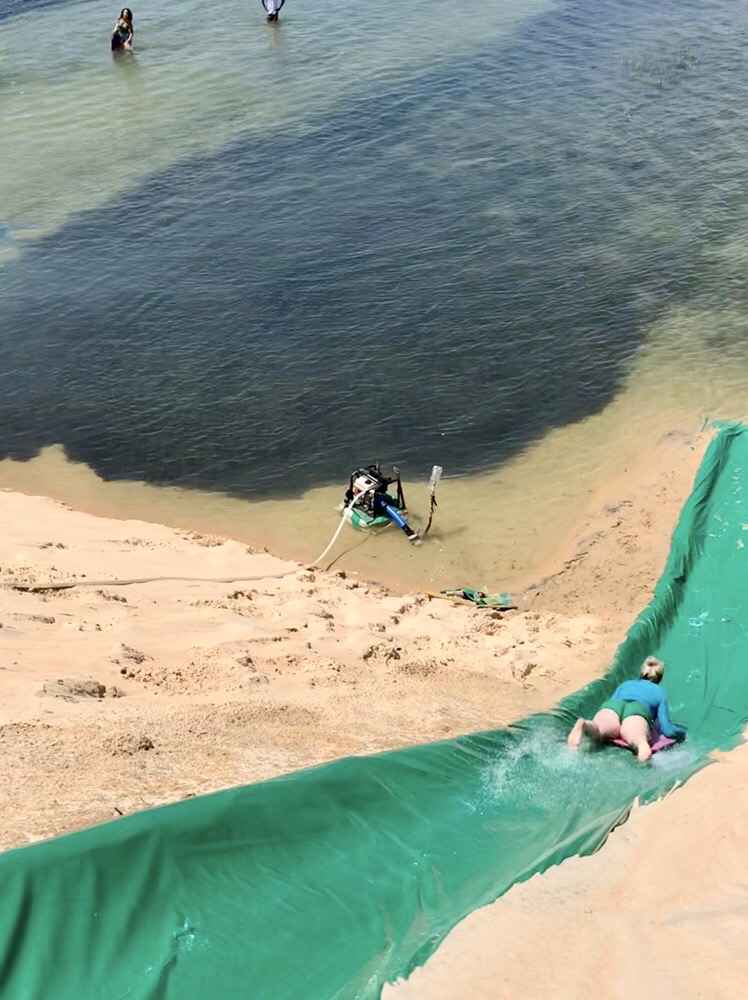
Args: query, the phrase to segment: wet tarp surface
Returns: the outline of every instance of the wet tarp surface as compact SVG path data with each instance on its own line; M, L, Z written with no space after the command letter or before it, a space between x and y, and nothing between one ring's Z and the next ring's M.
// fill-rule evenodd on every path
M274 780L150 811L0 857L0 995L6 1000L121 1000L125 998L305 1000L378 996L382 985L421 964L456 922L515 883L571 854L594 852L637 797L651 801L705 765L710 748L734 746L748 719L748 429L728 425L713 440L675 532L669 560L653 599L629 632L608 675L561 703L556 712L535 716L510 728L372 757L351 758ZM673 717L689 728L689 741L641 766L624 750L569 754L563 740L575 716L589 713L651 653L663 657Z

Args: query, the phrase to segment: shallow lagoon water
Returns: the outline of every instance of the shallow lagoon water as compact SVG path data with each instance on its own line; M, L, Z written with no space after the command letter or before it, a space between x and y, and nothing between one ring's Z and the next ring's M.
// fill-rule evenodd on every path
M748 383L744 363L746 281L744 16L724 2L523 5L521 17L508 3L477 3L467 19L454 4L351 5L335 25L308 4L289 0L277 30L264 24L259 6L223 3L206 18L198 4L183 0L165 11L148 3L136 9L137 53L112 61L100 8L92 3L52 3L0 21L3 60L0 66L0 247L0 455L25 461L52 444L108 481L142 481L171 488L153 510L169 509L175 487L189 488L197 512L207 491L256 501L245 515L257 537L299 536L311 514L315 524L306 558L334 528L333 502L353 466L378 458L400 463L407 478L425 478L435 461L454 476L439 554L417 565L433 579L463 569L488 582L509 563L523 562L615 465L617 447L634 432L649 445L674 426L696 431L709 416L742 416ZM174 35L200 18L200 44L180 49ZM51 462L37 489L60 495L60 466ZM69 28L66 46L56 43L59 25Z

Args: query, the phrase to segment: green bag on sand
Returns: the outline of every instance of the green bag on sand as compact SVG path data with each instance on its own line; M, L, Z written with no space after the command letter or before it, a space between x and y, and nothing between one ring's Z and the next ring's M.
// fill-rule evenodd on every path
M471 588L463 588L456 590L442 590L441 593L450 596L454 596L461 597L476 604L477 606L505 610L514 609L516 606L510 594L506 593L490 594L483 591Z

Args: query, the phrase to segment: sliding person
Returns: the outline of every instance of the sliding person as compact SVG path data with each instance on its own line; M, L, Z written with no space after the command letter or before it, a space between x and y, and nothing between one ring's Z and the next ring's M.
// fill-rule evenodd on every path
M574 750L578 747L584 734L594 742L600 744L622 739L636 750L638 760L645 763L652 755L651 742L655 725L663 736L679 741L685 738L685 730L673 724L670 719L666 692L659 686L664 674L665 664L660 660L650 655L642 664L639 678L623 682L614 692L612 698L602 704L592 720L578 719L567 739L568 746Z

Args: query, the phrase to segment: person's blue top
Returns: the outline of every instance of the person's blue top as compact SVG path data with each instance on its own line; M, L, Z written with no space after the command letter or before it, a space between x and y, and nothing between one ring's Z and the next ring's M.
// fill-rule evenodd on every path
M678 739L685 736L685 730L673 724L670 719L666 692L657 684L647 679L632 679L622 683L613 694L613 698L628 701L638 701L649 709L652 720L656 722L661 734L672 739Z

